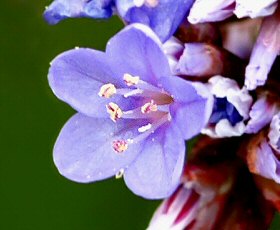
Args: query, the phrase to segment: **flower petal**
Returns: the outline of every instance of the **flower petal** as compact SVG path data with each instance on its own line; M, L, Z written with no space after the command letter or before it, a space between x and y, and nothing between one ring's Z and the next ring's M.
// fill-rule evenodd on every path
M256 102L253 105L251 109L249 114L250 118L246 126L246 133L257 133L271 121L273 116L276 112L276 105L270 102L266 96L265 96L258 98Z
M116 5L119 13L124 20L131 23L136 23L134 22L142 23L152 28L155 33L159 36L162 41L166 41L169 37L170 38L177 28L189 10L195 0L166 0L146 1L147 3L146 5L144 0L142 5L137 5L135 0L116 0ZM149 4L150 1L154 4Z
M268 143L264 138L261 142L257 142L251 141L251 146L254 146L252 147L247 148L249 149L247 157L247 161L249 169L251 172L262 176L266 178L274 180L276 183L280 183L280 163L279 161L272 150L272 149Z
M245 125L243 121L239 122L234 126L232 126L228 119L222 119L213 127L212 127L209 125L200 132L214 138L220 138L227 137L240 136L243 134L245 130Z
M234 1L234 0L198 0L200 1L195 1L190 11L188 18L189 22L194 24L198 23L209 22L217 21L221 21L229 17L233 14L234 6L235 6Z
M274 115L272 119L270 124L270 128L268 134L269 143L270 145L276 152L278 155L280 152L280 114L279 112L275 115Z
M258 86L264 85L266 81L271 68L280 50L280 8L278 8L273 15L264 18L261 27L257 40L252 51L249 63L246 68L245 75L245 86L250 90L254 90Z
M111 16L112 14L112 0L95 0L91 1L79 0L56 0L48 7L47 7L44 13L44 17L46 21L50 24L55 24L66 18L82 17L99 18L107 18Z
M183 139L177 128L171 127L163 127L159 129L152 135L146 139L142 146L142 150L138 157L133 161L125 172L124 177L127 186L136 194L149 199L160 199L168 196L172 194L178 185L184 164L185 146Z
M99 96L98 93L102 84L111 83L121 88L123 84L122 76L118 76L111 70L111 66L105 53L90 49L80 48L78 49L72 50L62 53L52 61L48 77L50 85L55 95L60 99L66 102L78 111L85 114L85 115L97 117L108 117L105 105L112 101L118 104L123 109L127 109L127 104L131 103L131 99L123 100L121 96L116 95L112 98L108 99Z
M111 59L115 66L114 70L118 75L123 76L124 73L128 73L132 75L137 75L143 80L156 85L158 78L164 76L170 76L170 70L167 58L162 50L161 43L157 37L149 27L139 24L133 24L128 26L112 38L109 41L106 48L106 52Z
M186 43L183 53L180 58L176 67L176 71L178 75L199 76L197 77L204 76L211 76L222 73L224 67L223 64L224 63L222 50L217 48L213 45L201 43Z
M166 77L159 80L162 85L164 89L170 93L174 99L174 103L170 107L172 121L177 125L181 132L184 139L189 139L195 135L197 135L206 124L209 118L212 111L213 101L212 96L207 94L207 88L200 84L192 84L192 83L177 77Z
M264 0L260 1L250 0L236 0L236 6L234 12L235 14L238 18L249 17L253 18L267 16L273 14L278 5L277 0Z
M182 54L184 50L184 47L182 42L176 38L174 37L172 37L164 43L163 44L163 48L164 52L168 59L169 64L171 69L171 71L175 76L176 74L176 68L178 61L178 59Z
M118 173L121 169L125 169L135 158L142 148L139 144L129 145L126 151L119 153L113 149L112 144L114 140L126 139L137 133L139 121L119 120L115 125L110 119L98 118L91 118L78 113L71 118L65 125L61 131L54 148L54 161L61 174L71 180L86 183L101 180L112 176Z

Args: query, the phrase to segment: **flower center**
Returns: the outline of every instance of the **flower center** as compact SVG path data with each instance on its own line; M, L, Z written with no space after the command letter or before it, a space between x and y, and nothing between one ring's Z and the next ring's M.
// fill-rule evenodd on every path
M100 97L109 98L113 97L115 95L122 95L124 100L130 97L135 97L142 102L143 102L142 106L127 111L123 111L116 103L111 102L106 105L107 111L109 114L112 121L115 122L120 119L144 119L150 121L138 128L138 134L134 137L124 140L125 139L115 140L112 142L112 146L115 152L121 153L127 150L129 145L140 141L146 138L158 128L166 122L171 120L169 109L170 104L173 102L173 98L167 93L163 90L142 80L137 76L133 76L127 73L123 77L124 81L128 88L116 88L114 84L109 83L102 85L98 94Z
M152 99L150 102L144 104L141 108L141 112L144 114L152 112L156 112L157 110L157 103L156 105Z
M235 107L231 103L227 101L227 98L222 98L214 97L214 106L212 114L209 120L209 123L213 125L217 124L220 120L225 119L226 119L230 122L232 126L234 126L239 122L243 120L243 118L239 113Z

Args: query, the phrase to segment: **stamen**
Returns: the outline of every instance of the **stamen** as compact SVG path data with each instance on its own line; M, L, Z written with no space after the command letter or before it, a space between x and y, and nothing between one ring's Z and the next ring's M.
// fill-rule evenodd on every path
M150 118L155 119L159 119L167 113L166 111L160 111L158 110L152 113L142 113L141 108L142 107L138 107L138 108L132 110L124 111L123 112L122 118L129 119L146 119Z
M102 85L98 94L101 97L109 98L113 95L116 94L117 91L115 86L113 84L109 83L108 84L104 84L103 87Z
M149 124L143 126L139 128L138 127L138 132L142 133L143 132L147 131L148 130L153 126L149 123Z
M114 150L118 153L121 153L127 150L128 148L128 143L124 140L115 140L114 142L113 140L112 146Z
M158 88L158 87L146 82L146 81L141 80L139 76L132 76L131 74L127 73L125 73L123 77L123 78L125 82L128 86L137 85L137 88L142 90L149 91L156 93L164 93L166 94L162 89Z
M147 81L139 80L138 85L137 83L137 88L147 91L150 91L156 93L162 94L166 94L169 95L165 92L164 91L164 90L158 87L146 82Z
M142 93L143 95L143 90L137 89L133 90L131 90L131 91L123 95L125 98L132 96L141 96Z
M149 136L150 134L155 132L158 128L166 122L170 121L170 114L166 114L165 112L165 115L151 124L150 123L151 127L149 127L149 124L147 125L146 130L137 136L132 139L128 139L127 142L131 144L138 143ZM141 126L138 130L140 133L139 129L141 130L142 127ZM143 127L145 127L144 125Z
M123 77L124 80L127 85L128 86L132 86L138 84L140 79L138 76L133 76L127 73L125 73Z
M115 175L115 178L118 179L122 178L124 174L124 169L120 169Z
M149 102L144 104L141 108L141 112L144 114L157 111L158 107L157 109L157 104L154 103L154 100L152 100Z
M123 114L122 110L120 109L118 105L112 102L110 102L107 106L106 104L107 111L110 115L111 121L112 119L115 123L117 120L117 119L121 118Z
M127 86L135 86L135 88L119 88L117 89L112 85L106 84L110 86L108 91L111 92L112 87L112 93L115 94L121 95L126 98L137 96L137 97L152 98L158 105L169 104L173 102L173 98L159 86L155 86L142 80L141 80L139 76L133 76L128 73L123 74L123 78ZM100 94L102 97L104 94L102 90L101 89ZM107 88L104 87L104 91L106 92ZM108 97L111 96L110 93ZM112 86L114 87L113 89Z

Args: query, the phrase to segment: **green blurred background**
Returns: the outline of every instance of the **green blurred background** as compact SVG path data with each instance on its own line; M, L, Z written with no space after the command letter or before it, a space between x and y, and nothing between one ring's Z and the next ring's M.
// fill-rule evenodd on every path
M0 13L0 74L1 80L0 96L1 100L0 107L1 126L0 139L1 146L0 161L0 230L50 230L135 229L144 229L158 203L142 199L132 194L126 187L122 181L113 179L93 184L78 184L65 179L57 172L52 159L52 148L61 127L74 112L69 106L59 101L52 93L48 85L47 76L50 61L59 53L77 46L104 49L107 41L112 35L122 28L122 24L117 18L107 21L97 21L86 19L67 20L55 26L50 26L43 20L42 15L45 7L51 1L27 0L1 0Z
M110 37L123 27L117 17L107 21L97 21L86 19L67 20L55 26L49 26L43 20L42 15L44 8L51 1L43 0L1 0L0 13L0 80L0 113L1 121L0 142L1 146L0 159L0 230L76 230L145 229L154 210L160 202L147 201L134 195L127 189L122 181L113 179L93 184L79 184L69 181L58 174L52 160L52 148L60 129L66 121L74 112L70 107L56 99L48 86L47 74L50 61L58 54L76 46L93 48L102 50ZM280 229L279 219L275 219L273 230Z

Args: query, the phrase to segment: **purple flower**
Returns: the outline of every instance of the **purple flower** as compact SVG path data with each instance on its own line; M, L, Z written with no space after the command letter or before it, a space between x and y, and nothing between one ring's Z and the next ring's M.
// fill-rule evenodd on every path
M184 49L183 43L181 41L174 37L171 37L170 39L166 41L163 45L163 49L166 56L167 56L170 67L173 74L176 74L176 68L178 61L178 60L182 54Z
M170 0L116 0L116 5L118 12L123 19L127 22L131 23L136 22L142 23L152 28L162 41L165 41L172 36L186 15L193 4L194 0L176 0L178 1Z
M272 98L266 93L262 94L253 105L249 113L250 119L247 124L245 133L256 133L258 132L268 124L271 122L272 118L279 109L277 104L278 103L274 102L274 98Z
M127 27L108 41L105 53L95 50L82 48L71 50L60 55L53 60L49 72L49 83L56 96L69 104L79 112L66 123L59 136L54 147L54 161L62 175L74 181L86 183L105 179L115 175L118 177L123 176L128 187L135 193L146 198L161 198L170 195L177 187L184 163L185 147L184 140L192 137L200 132L209 117L211 109L211 100L199 94L203 86L199 85L195 87L189 82L171 75L168 61L163 52L160 41L148 27L140 24L134 24Z
M239 18L248 17L253 18L267 16L273 14L276 9L278 4L277 0L264 0L260 1L250 0L196 0L191 9L188 18L189 22L194 23L212 22L217 21L221 21L235 14Z
M190 76L195 76L199 77L204 76L212 76L216 74L220 74L222 69L222 62L220 62L219 57L221 56L217 49L213 48L209 45L202 43L186 43L184 49L183 53L179 60L177 65L176 72L179 74Z
M276 183L280 184L280 163L279 159L280 151L280 113L275 114L273 117L268 130L264 130L252 138L248 145L247 149L248 149L247 159L250 171L254 173L275 181Z
M208 87L211 93L214 97L214 104L212 113L207 126L201 132L212 137L224 137L241 136L244 132L246 127L245 122L249 117L249 113L250 109L253 99L245 88L240 89L238 85L234 80L220 76L213 76L208 82Z
M179 0L177 1L169 0L100 0L55 0L46 10L44 14L45 19L51 24L57 24L60 20L71 17L107 18L111 16L113 11L116 10L116 12L126 23L142 23L152 28L162 41L165 41L172 36L192 5L195 0Z
M239 18L245 17L249 17L253 18L265 16L273 14L276 8L277 8L278 2L277 0L263 0L259 1L253 0L236 0L236 6L234 11L235 15Z
M254 90L258 86L264 85L267 79L268 74L280 50L280 8L278 8L274 14L270 16L263 19L263 21L258 38L255 44L251 55L249 64L246 68L245 79L245 86L250 90Z
M110 0L55 0L51 5L47 7L44 13L44 17L47 22L51 24L55 24L62 20L66 18L73 17L79 17L102 18L106 18L111 17L113 11L113 7L114 1Z
M236 61L234 56L225 50L221 49L216 46L211 44L202 43L198 43L184 43L184 49L182 54L179 58L177 65L175 67L175 73L179 75L188 76L192 76L196 78L198 77L203 78L209 78L215 75L222 74L226 72L233 72L232 70Z
M209 41L204 43L198 42L188 42L183 44L180 40L175 37L172 37L163 44L163 48L165 53L168 58L172 73L175 75L179 75L187 79L191 79L200 80L204 81L215 75L221 75L225 74L233 76L239 75L240 73L244 73L244 66L239 58L232 54L226 50L212 44L209 44ZM192 36L188 36L189 39ZM189 31L190 35L192 33ZM203 37L201 35L200 39Z
M188 18L189 22L194 24L198 23L209 22L217 21L221 21L233 15L233 11L235 6L235 0L196 0L191 9Z

